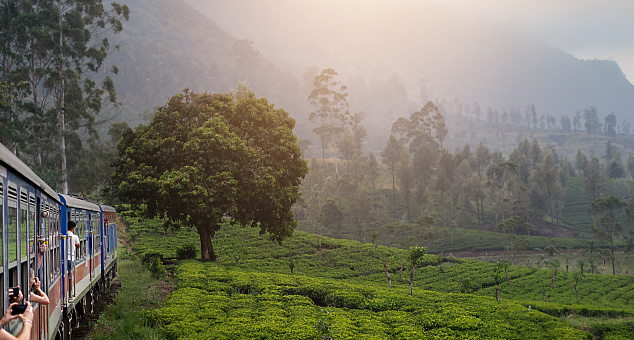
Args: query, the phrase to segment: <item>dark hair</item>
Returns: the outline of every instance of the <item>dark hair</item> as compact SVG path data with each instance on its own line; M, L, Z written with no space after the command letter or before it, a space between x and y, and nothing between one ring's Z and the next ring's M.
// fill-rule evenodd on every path
M69 221L68 224L68 230L72 230L76 228L76 223L73 221Z

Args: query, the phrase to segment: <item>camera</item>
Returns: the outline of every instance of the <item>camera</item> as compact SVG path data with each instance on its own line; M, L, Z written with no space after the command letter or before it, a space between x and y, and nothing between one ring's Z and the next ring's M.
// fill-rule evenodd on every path
M20 288L18 287L14 287L10 288L12 291L12 293L10 297L9 298L10 302L14 302L18 300L20 292Z
M15 305L12 307L12 311L11 313L12 315L16 315L24 313L27 307L27 305L25 304L17 304L19 305Z

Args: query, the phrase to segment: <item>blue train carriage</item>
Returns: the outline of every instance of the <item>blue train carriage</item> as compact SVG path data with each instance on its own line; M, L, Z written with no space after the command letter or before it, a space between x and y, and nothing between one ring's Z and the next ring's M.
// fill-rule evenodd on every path
M67 195L58 194L61 202L61 217L63 240L62 244L63 252L71 255L74 251L74 261L66 261L62 263L63 269L62 274L64 278L62 284L63 288L62 305L64 318L60 327L60 332L66 339L72 328L78 326L80 318L87 313L92 313L96 302L110 285L116 274L116 210L110 206L102 205L75 197ZM67 237L69 221L74 221L76 226L75 233L79 239L79 247L74 247L71 238Z
M8 305L8 297L6 293L9 287L19 286L26 297L30 299L29 289L23 289L29 286L29 276L33 275L39 277L44 291L49 295L50 302L48 306L34 304L34 317L32 331L32 338L47 339L57 336L56 324L60 321L61 298L61 273L60 202L57 194L26 165L9 150L0 143L0 220L2 224L2 233L0 233L0 291L2 295L0 302L0 311L4 312ZM21 321L15 320L4 328L14 334L19 333L22 327Z
M117 217L116 210L111 206L100 204L102 215L101 215L103 239L101 243L101 252L100 256L101 272L100 282L103 286L103 290L110 286L116 275L117 269L117 252L118 248L117 235Z

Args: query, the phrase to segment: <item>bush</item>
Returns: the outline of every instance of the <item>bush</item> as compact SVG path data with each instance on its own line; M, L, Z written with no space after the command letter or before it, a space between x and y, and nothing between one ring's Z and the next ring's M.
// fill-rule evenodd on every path
M180 260L191 259L195 259L197 255L197 250L194 244L190 243L186 244L178 247L176 251L178 259Z
M151 252L149 253L145 253L142 258L142 261L144 264L151 263L152 259L157 258L162 262L164 258L162 254L161 253Z
M163 264L161 259L158 257L152 257L149 262L149 264L148 269L154 278L159 279L165 276L166 274L166 270Z

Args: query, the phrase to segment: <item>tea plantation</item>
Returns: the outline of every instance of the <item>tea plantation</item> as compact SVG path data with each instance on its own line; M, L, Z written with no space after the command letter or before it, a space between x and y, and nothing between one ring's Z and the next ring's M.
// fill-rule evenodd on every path
M421 265L416 269L413 284L413 295L409 295L410 267L402 265L407 253L403 250L345 240L321 238L321 246L316 235L299 232L281 244L269 240L254 229L226 225L213 239L215 250L220 256L220 262L202 263L196 260L180 260L172 267L178 286L161 307L150 311L150 317L169 339L526 339L629 339L634 337L634 277L583 273L583 280L575 279L574 274L559 270L552 289L553 270L507 265L508 278L502 272L504 282L498 286L499 302L495 297L495 264L426 254ZM153 253L162 258L175 258L179 247L199 244L198 234L189 230L162 231L160 221L145 221L124 213L128 239L134 241L132 249L141 256ZM391 277L391 289L384 268Z

